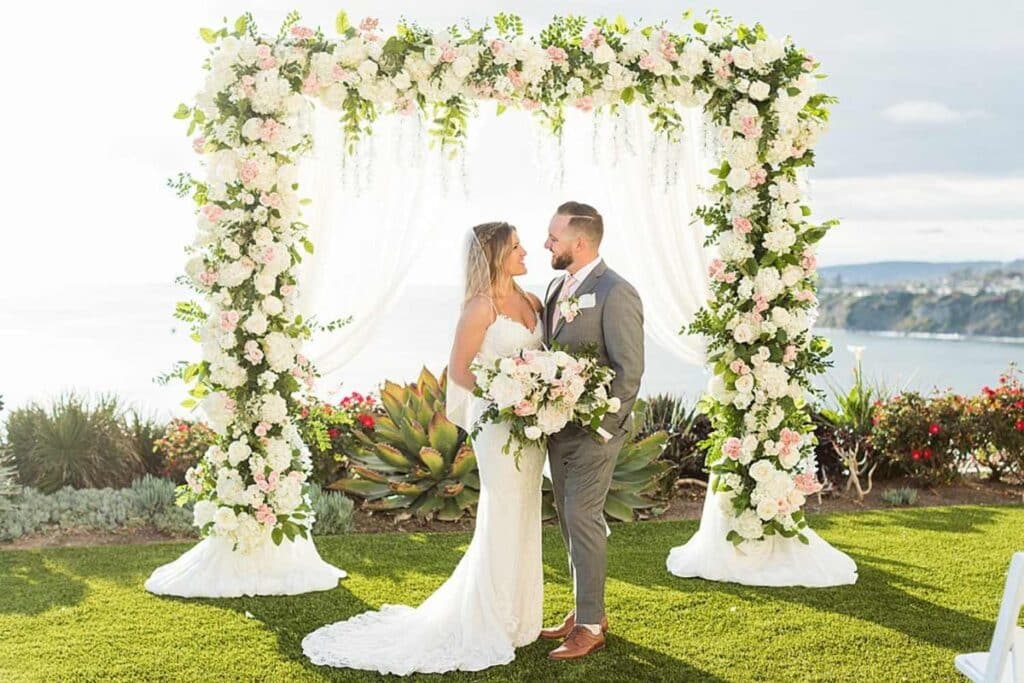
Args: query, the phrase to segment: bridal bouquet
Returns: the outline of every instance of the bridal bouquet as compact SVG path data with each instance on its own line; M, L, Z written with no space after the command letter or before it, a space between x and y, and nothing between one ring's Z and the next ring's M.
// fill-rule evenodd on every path
M608 394L614 371L589 357L575 357L563 351L525 350L514 356L478 360L470 366L478 384L473 394L491 402L477 423L477 431L484 423L506 423L510 428L510 435L503 448L506 455L515 447L514 456L518 468L523 445L529 443L543 446L550 435L559 432L569 423L574 423L605 440L612 436L600 426L605 414L619 411L620 400Z

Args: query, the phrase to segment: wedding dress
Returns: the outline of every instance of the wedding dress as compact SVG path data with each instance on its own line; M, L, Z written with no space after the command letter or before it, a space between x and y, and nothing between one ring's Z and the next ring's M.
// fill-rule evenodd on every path
M720 507L716 494L709 488L705 500L699 530L686 544L672 549L666 561L668 572L681 577L692 577L757 586L788 586L821 587L854 584L857 579L857 566L850 557L829 544L808 527L802 531L809 541L806 545L797 538L786 538L776 535L759 542L742 544L738 547L726 540L730 525Z
M473 442L481 484L474 535L465 554L447 581L418 607L391 604L321 628L307 635L302 642L303 653L315 664L370 670L388 674L437 673L456 670L476 671L513 661L515 648L534 642L542 626L543 580L541 549L541 473L545 458L541 448L525 446L518 471L511 455L501 452L509 433L505 425L487 424ZM539 317L533 330L500 313L485 333L480 353L484 357L508 356L520 349L541 347L542 331ZM482 411L483 400L475 399L477 414Z

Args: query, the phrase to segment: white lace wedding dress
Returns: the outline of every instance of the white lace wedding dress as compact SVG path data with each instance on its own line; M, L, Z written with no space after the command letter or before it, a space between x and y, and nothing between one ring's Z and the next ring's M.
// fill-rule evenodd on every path
M857 567L852 558L829 544L808 527L803 531L809 542L805 544L798 539L773 536L757 543L745 543L738 547L726 540L730 525L720 508L717 495L709 489L706 495L699 529L687 543L671 550L666 562L668 572L681 577L692 577L757 586L788 586L823 587L853 584L857 581Z
M447 581L418 607L391 604L321 628L307 635L302 642L303 653L315 664L370 670L388 674L437 673L458 670L472 672L513 661L515 648L534 642L542 626L543 580L541 549L541 474L545 458L541 448L525 447L518 471L510 454L501 453L509 432L505 426L489 424L480 431L473 444L479 470L481 487L474 533L467 551ZM522 348L540 348L542 332L539 320L533 331L513 319L499 315L486 331L480 353L485 356L507 356Z

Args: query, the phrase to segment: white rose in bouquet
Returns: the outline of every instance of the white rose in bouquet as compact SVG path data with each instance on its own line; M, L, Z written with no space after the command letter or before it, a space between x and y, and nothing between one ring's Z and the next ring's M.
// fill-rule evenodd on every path
M732 527L744 540L757 540L763 536L763 527L760 519L755 511L748 509L743 512L734 519Z
M540 408L537 413L537 426L546 434L553 434L559 432L567 425L570 418L569 411L562 407L555 405L545 405Z
M759 460L751 465L748 471L752 479L759 483L767 480L777 471L770 461L766 460Z
M539 426L532 425L525 428L524 433L526 437L531 440L538 440L543 436L543 432Z
M764 521L769 521L777 515L779 509L776 500L766 499L758 503L756 511L759 518Z
M500 410L517 404L525 398L525 392L521 383L511 376L504 374L498 374L491 382L489 388L489 392L491 396Z
M228 448L227 456L228 462L232 467L236 467L242 462L248 459L252 452L251 448L247 443L240 441L233 441Z
M218 507L215 503L209 500L201 500L196 502L193 508L193 525L201 528L214 521L214 517Z

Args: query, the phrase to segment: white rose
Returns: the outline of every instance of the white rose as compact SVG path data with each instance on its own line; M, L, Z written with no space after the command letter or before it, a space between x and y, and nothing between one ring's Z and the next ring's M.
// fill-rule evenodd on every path
M769 499L761 501L757 506L757 514L759 518L765 521L769 521L775 517L778 512L778 506L776 501Z
M781 454L779 457L780 464L784 469L789 470L793 469L800 460L801 456L799 450L795 448L791 448L787 454Z
M553 434L562 430L568 422L569 416L566 410L554 406L548 405L542 407L537 414L537 426L546 434Z
M292 447L285 440L278 438L269 438L265 447L267 464L274 471L283 471L289 468L292 458Z
M236 467L242 462L248 459L252 452L251 448L247 443L240 441L236 441L231 443L228 449L227 456L228 462L232 467Z
M619 398L614 396L608 399L609 405L608 411L612 413L617 413L621 408L621 402Z
M276 275L268 272L264 270L254 278L254 285L257 292L264 296L272 293L276 286Z
M261 306L266 313L271 316L277 315L281 313L283 309L283 302L275 296L267 296L262 301Z
M759 80L752 82L748 90L748 96L752 99L759 101L762 101L768 98L771 90L769 84Z
M214 521L214 517L218 507L216 504L208 500L200 500L195 503L193 510L193 521L194 525L201 528Z
M525 428L524 433L527 439L534 440L540 439L543 434L542 430L538 426L534 425L531 425Z
M735 381L735 387L737 391L747 393L753 392L754 380L753 375L747 374L738 377Z
M770 461L766 460L759 460L751 465L748 471L750 476L757 482L762 482L767 480L777 471Z
M277 372L286 372L294 367L295 359L295 350L292 340L282 332L272 332L263 340L263 348L266 360L271 369Z
M264 421L273 424L277 424L284 423L287 418L287 403L285 399L277 394L270 394L263 397L261 415Z
M213 517L216 533L223 535L235 530L238 525L238 519L233 509L226 507L219 507L216 511Z
M766 233L763 241L763 245L768 251L779 254L785 253L795 244L796 238L795 231L788 225L783 227Z
M500 374L495 377L490 386L489 393L499 409L503 409L514 405L525 399L525 391L521 383L514 378L504 374Z
M597 64L608 64L616 60L616 52L607 43L603 43L593 50L593 61Z
M732 48L731 53L734 65L738 68L743 69L751 69L754 65L753 53L748 49L738 46Z
M467 56L464 55L459 57L452 63L451 68L453 74L460 79L464 79L475 69L474 61Z
M733 337L736 342L742 344L748 344L754 341L756 335L752 326L746 322L740 322L733 331Z
M750 175L746 168L734 167L730 171L726 179L726 182L729 187L735 191L745 188L750 182Z
M257 117L253 117L246 120L242 127L242 135L247 139L251 141L259 138L261 134L263 124L263 120Z
M761 521L754 510L746 510L733 521L733 529L746 540L755 540L761 538L763 534L763 527Z
M243 324L243 328L248 332L254 335L261 336L266 332L268 325L268 321L265 315L261 312L257 310L248 316Z
M234 410L228 408L228 397L226 393L222 392L213 392L205 397L200 405L207 416L212 428L219 434L223 435L226 431L227 427L234 419Z

